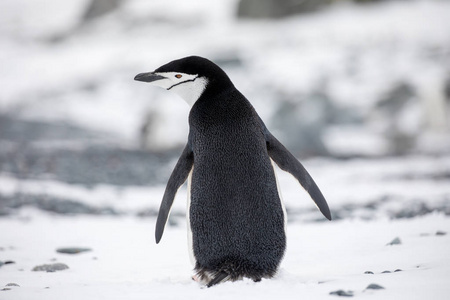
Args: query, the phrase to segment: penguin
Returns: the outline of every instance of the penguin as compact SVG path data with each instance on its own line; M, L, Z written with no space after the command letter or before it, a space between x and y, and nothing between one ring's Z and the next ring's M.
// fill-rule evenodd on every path
M191 106L189 114L189 131L187 143L168 181L157 217L155 235L156 243L160 243L176 193L183 183L188 180L188 202L187 213L189 250L193 261L195 274L193 278L209 287L225 281L234 281L244 278L249 278L256 282L264 278L272 278L276 273L285 253L286 245L286 212L282 202L274 168L274 164L293 175L308 193L319 209L328 220L332 219L328 204L315 182L303 166L270 132L249 101L237 90L228 76L222 69L210 60L197 56L189 56L168 63L158 68L154 72L140 73L134 79L175 92Z

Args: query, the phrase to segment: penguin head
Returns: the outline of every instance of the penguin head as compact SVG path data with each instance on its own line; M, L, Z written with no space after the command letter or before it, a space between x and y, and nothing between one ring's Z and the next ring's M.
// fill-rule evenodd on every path
M135 76L134 80L141 81L173 91L183 98L189 105L193 106L198 99L210 93L219 93L224 90L233 86L229 78L221 68L207 59L196 56L187 57L172 61L158 68L153 72L141 73Z

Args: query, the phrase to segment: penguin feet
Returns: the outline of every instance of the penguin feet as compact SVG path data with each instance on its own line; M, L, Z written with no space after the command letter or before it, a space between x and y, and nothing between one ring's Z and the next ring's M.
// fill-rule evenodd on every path
M207 285L208 288L220 283L223 282L227 281L229 279L229 275L228 274L224 272L219 272L212 280L211 279Z
M220 283L228 281L230 281L228 280L235 281L243 278L234 279L234 280L230 277L230 275L224 272L221 272L213 274L212 272L203 272L202 274L198 273L192 276L192 280L209 288ZM260 277L254 277L256 278L251 278L255 283L259 282L263 279Z
M223 272L211 272L205 271L203 272L199 272L191 277L194 281L206 286L208 288L220 283L230 280L230 276L227 273Z
M199 272L193 275L192 275L191 279L199 284L207 286L214 278L213 274L210 272L203 272L201 273Z
M195 274L196 275L192 275L191 279L196 282L201 283L201 281L199 277Z

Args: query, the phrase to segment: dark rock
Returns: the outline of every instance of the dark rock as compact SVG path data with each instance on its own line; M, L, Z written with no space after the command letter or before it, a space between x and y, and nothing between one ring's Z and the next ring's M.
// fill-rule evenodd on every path
M434 212L435 210L440 211L440 209L431 207L424 201L416 201L418 202L409 203L409 205L401 210L397 212L392 216L395 218L412 218L418 216L422 216Z
M315 91L310 94L305 96L298 96L302 101L294 101L290 98L295 96L286 95L281 92L277 96L280 100L278 103L278 107L275 112L270 121L274 130L279 130L277 135L286 147L295 155L301 154L303 157L310 156L325 156L330 155L328 149L323 140L323 134L328 122L334 118L335 109L329 95L322 91Z
M167 181L169 170L165 173L161 171L172 159L175 154L179 154L177 150L173 150L158 154L136 149L121 149L110 145L86 147L82 149L41 149L25 144L23 145L0 151L0 171L7 172L18 178L27 179L51 178L72 184L80 184L91 187L101 183L123 186L136 185L141 186L160 183Z
M340 290L336 290L338 291L334 291L330 292L330 295L334 295L346 297L353 297L353 291L348 291Z
M402 82L392 87L393 88L384 95L377 105L381 112L384 112L387 118L386 119L389 124L388 129L385 134L390 143L391 151L392 154L396 155L408 153L415 144L416 138L416 134L404 130L402 126L402 113L412 105L418 105L417 101L416 93L413 86L406 82Z
M378 218L380 212L386 213L389 217L393 219L412 218L438 212L450 216L450 199L446 196L442 196L439 203L429 204L426 199L402 199L403 204L394 209L391 209L388 204L394 202L399 203L398 198L392 196L384 195L368 203L363 204L351 203L346 203L333 207L333 220L355 218L375 219ZM290 209L287 215L299 215L316 211L312 210L296 210ZM432 232L433 233L422 233L419 235L423 237L426 236L433 235L436 233ZM391 180L389 176L386 180Z
M109 13L112 12L118 8L121 2L120 0L92 0L89 5L83 17L84 20L91 20Z
M447 234L446 232L442 231L437 231L436 234L436 236L443 236Z
M67 269L69 268L66 264L60 263L55 263L53 264L46 264L37 266L32 269L32 271L38 271L53 272Z
M168 220L167 224L172 227L178 227L179 225L178 219L174 217L170 216L168 219Z
M12 210L18 209L25 206L31 206L46 211L54 213L71 215L76 214L105 215L119 215L120 213L110 207L98 207L92 206L70 199L66 199L47 195L37 194L37 195L17 193L12 195L4 195L0 194L0 202L2 202L4 206Z
M53 179L73 184L80 184L91 187L101 183L123 186L136 185L141 186L166 182L172 167L166 165L172 163L174 157L179 155L180 149L174 149L162 152L153 152L120 147L120 138L107 133L94 131L61 122L47 123L39 121L22 120L18 117L13 115L0 114L0 140L5 142L0 149L0 172L7 173L11 176L22 179ZM0 208L0 215L6 213ZM81 147L73 147L74 144Z
M16 287L20 287L21 286L15 283L9 283L5 285L8 287L12 287L12 286Z
M404 107L416 94L413 86L406 82L401 82L392 87L392 89L387 92L380 100L377 105L377 107L385 111L389 114L394 115L401 111Z
M394 272L400 272L404 270L401 269L398 269L394 270Z
M378 2L385 1L383 0L353 0L354 2L359 3L367 3Z
M92 140L101 138L101 133L91 131L62 122L46 123L47 122L24 120L12 115L0 114L0 139L20 144L32 141L50 141L67 140L69 136L71 140Z
M70 254L79 254L77 253L92 251L92 249L88 248L70 247L66 248L60 248L55 251L59 253Z
M7 261L0 261L0 267L4 265L10 264L14 264L16 262L9 260Z
M10 288L5 288L1 289L1 291L7 291L12 289Z
M382 272L382 274L393 273L391 271L387 270L386 270Z
M371 271L367 271L365 272L363 273L365 274L375 274Z
M397 237L395 238L389 243L386 245L398 245L402 244L400 238Z
M381 289L385 289L385 288L377 284L372 283L372 284L369 285L365 288L368 289L372 289L376 290Z
M294 14L311 12L316 11L325 6L330 4L333 1L327 0L240 0L238 7L238 17L243 18L254 18L258 19L265 18L280 18Z
M145 209L138 211L136 214L136 216L141 217L154 217L158 216L158 210L152 209Z

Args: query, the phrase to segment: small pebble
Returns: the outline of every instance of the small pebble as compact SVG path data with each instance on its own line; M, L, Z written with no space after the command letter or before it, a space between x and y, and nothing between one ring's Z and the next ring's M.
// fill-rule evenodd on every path
M3 265L11 264L15 264L15 262L10 260L6 261L0 261L0 267Z
M353 297L353 291L346 291L342 290L338 290L336 291L330 292L330 295L334 295L346 297Z
M32 269L32 271L40 271L53 272L67 269L69 268L66 264L60 263L56 263L54 264L46 264L37 266Z
M21 286L15 283L9 283L5 285L8 287L12 286L19 287Z
M364 274L375 274L371 271L365 271Z
M382 272L382 274L389 273L391 273L391 271L387 270L386 270Z
M448 234L446 232L442 231L437 231L435 235L438 236L442 236Z
M5 288L1 289L1 291L7 291L12 289L10 288Z
M92 249L88 248L73 247L70 247L66 248L59 248L55 251L59 253L70 254L79 254L77 253L92 251Z
M397 237L395 238L389 243L386 245L400 245L401 243L401 242L400 238Z
M400 272L404 270L401 269L397 269L393 272Z
M376 290L381 289L385 289L385 288L377 284L372 283L372 284L369 285L365 288L368 289L372 289Z

